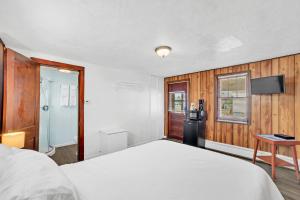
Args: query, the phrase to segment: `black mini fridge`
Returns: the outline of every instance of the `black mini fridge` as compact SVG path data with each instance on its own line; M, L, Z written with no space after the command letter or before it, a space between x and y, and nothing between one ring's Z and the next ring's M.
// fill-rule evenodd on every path
M186 118L184 122L183 141L183 143L189 145L197 147L205 148L205 138L206 120L207 118L206 113L204 110L204 100L200 100L199 103L199 110L193 111L187 111L186 116Z
M183 143L189 145L198 147L205 148L205 121L195 120L185 120L184 125Z

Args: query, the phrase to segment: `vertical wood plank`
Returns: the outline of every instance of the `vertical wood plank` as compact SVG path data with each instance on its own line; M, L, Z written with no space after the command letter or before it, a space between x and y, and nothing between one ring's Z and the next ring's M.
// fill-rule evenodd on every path
M207 137L208 140L213 140L214 138L214 106L215 108L214 101L214 96L215 90L214 83L215 79L214 74L214 70L209 70L207 73L207 87L208 91L207 92L207 96L206 107L208 115L207 116Z
M288 79L287 75L288 73L288 57L283 57L279 59L279 73L285 75L285 94L281 94L279 97L279 132L284 134L288 134L288 109L285 108L287 108L288 98L287 94L290 90L288 82L289 82Z
M289 56L288 59L288 68L287 83L289 86L289 90L287 91L288 99L288 119L289 123L288 132L289 135L295 136L295 56Z
M285 57L279 58L279 71L280 73L285 75L285 92L284 94L280 94L279 99L279 132L282 133L289 135L294 135L295 125L294 120L294 116L295 112L294 109L295 103L294 105L295 83L295 79L294 75L295 69L294 63L295 64L294 56L287 56ZM285 147L280 147L279 149L279 153L285 155L289 155L289 148Z
M261 103L260 107L261 111L260 110L261 128L261 132L265 134L271 134L271 130L272 126L271 124L272 112L271 107L272 109L271 99L271 95L261 95ZM266 77L271 76L272 71L271 68L271 60L266 60L261 62L261 77ZM266 151L270 151L269 145L264 143L262 145L262 150Z
M271 107L272 111L272 133L279 133L279 94L272 94L272 109ZM272 75L274 76L279 74L279 60L277 57L276 59L272 59Z
M206 79L207 81L206 77L206 73L208 72L204 71L202 72L201 73L201 86L200 95L200 99L202 99L206 100L206 86L207 88Z
M196 107L197 105L198 93L199 89L198 85L197 82L198 84L199 73L192 73L194 74L190 74L189 79L190 77L190 103L195 103Z
M260 129L260 95L252 95L251 100L252 104L251 109L251 123L249 127L248 142L248 146L251 148L255 147L254 146L254 140L253 135L257 134L261 132ZM259 78L260 76L260 62L256 62L254 63L250 63L249 65L249 69L251 72L250 76L252 77L250 78Z
M296 140L300 140L300 54L299 54L295 56L295 136ZM297 146L297 154L300 155L300 146Z

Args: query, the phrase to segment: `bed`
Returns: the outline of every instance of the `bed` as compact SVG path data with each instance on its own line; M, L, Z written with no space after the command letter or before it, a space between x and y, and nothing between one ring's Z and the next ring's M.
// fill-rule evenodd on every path
M259 167L243 160L210 151L189 146L165 140L160 140L143 145L131 148L118 152L94 158L89 160L57 167L72 185L71 191L77 193L74 199L87 200L118 200L122 199L135 200L197 200L201 199L208 200L216 200L220 199L229 200L283 200L283 197L267 173Z

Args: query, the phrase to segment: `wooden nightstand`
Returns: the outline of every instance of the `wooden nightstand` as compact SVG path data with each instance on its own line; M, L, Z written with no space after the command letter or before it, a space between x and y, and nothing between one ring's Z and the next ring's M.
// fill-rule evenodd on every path
M272 168L272 177L273 181L276 177L276 173L275 168L277 166L294 166L295 168L295 173L298 180L299 180L299 169L297 155L296 149L296 145L300 145L300 141L292 140L288 140L276 137L272 135L266 134L257 134L259 135L254 135L255 140L255 144L253 158L254 165L256 161L256 157L260 158L260 159L269 164L271 164ZM293 149L292 150L294 164L292 164L276 157L276 153L277 147L278 145L287 146L288 146ZM259 143L260 141L263 142L267 143L271 145L271 149L272 155L270 156L257 156L257 152Z

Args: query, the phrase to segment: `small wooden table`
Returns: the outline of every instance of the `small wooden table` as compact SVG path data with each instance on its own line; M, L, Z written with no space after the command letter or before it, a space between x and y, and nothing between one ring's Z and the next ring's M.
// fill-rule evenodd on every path
M254 165L256 161L256 157L260 158L260 159L269 164L271 164L272 168L272 177L273 181L276 177L276 173L275 168L277 166L294 166L295 168L295 173L298 181L299 179L299 169L297 155L296 149L296 145L300 145L300 141L292 140L288 140L276 137L272 135L266 134L257 134L259 135L254 135L255 140L255 144L253 158ZM292 164L276 157L276 152L278 144L279 145L288 146L292 148L292 153L294 164ZM272 155L270 156L257 156L257 152L260 140L262 142L263 142L267 143L271 145L271 149Z

